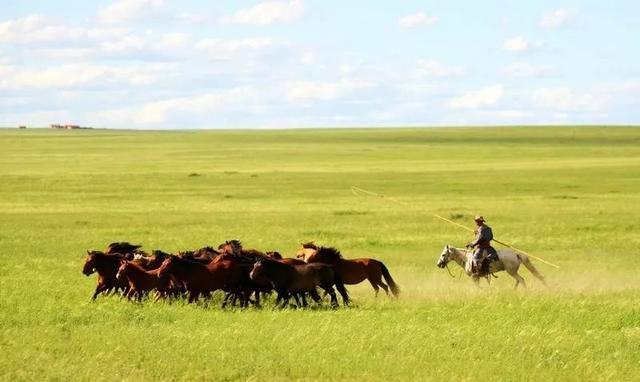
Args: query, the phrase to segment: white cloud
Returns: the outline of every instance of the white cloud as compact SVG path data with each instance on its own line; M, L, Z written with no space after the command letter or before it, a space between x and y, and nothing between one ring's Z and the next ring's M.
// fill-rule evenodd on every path
M134 21L150 17L163 7L163 0L115 0L112 4L100 10L99 15L99 21L109 24L125 24Z
M302 55L300 57L300 63L306 65L310 65L314 64L316 60L315 57L314 53L310 51L309 51L302 53Z
M457 66L452 66L446 65L434 60L419 60L417 63L416 75L419 77L437 77L437 78L461 76L465 74L465 69L461 67Z
M553 67L549 65L535 64L524 62L516 62L505 67L504 72L507 76L514 77L531 77L535 78L544 77L550 77L556 75L555 71Z
M97 87L124 85L133 86L149 85L155 82L157 74L161 69L147 66L136 68L124 68L101 65L83 64L67 64L41 69L26 69L18 67L4 67L0 84L0 89L46 89L57 90L61 89L98 86Z
M503 44L503 48L507 51L514 53L519 54L525 53L542 48L544 45L544 43L540 41L529 41L520 36L518 36L505 40Z
M544 15L539 24L541 28L549 29L553 29L561 27L565 25L572 20L574 15L571 10L560 8L562 9L557 9Z
M289 42L279 41L269 38L248 38L246 39L229 40L217 39L207 39L199 41L195 44L195 50L206 58L211 59L230 59L236 56L250 56L261 52L265 52L275 48L289 45Z
M312 81L300 81L289 83L286 87L287 100L295 101L322 100L333 100L350 94L360 89L369 88L374 86L372 82L344 79L332 82Z
M461 95L450 100L447 107L454 109L477 109L486 106L491 106L497 104L502 98L504 92L502 85L497 85L488 87L477 90L469 91Z
M7 21L0 23L0 42L4 42L12 44L24 44L41 43L62 44L70 42L81 43L98 42L122 36L127 32L122 29L98 27L94 28L76 27L72 27L61 24L50 18L42 15L35 14L26 17Z
M403 28L413 28L422 25L430 25L434 24L437 20L437 16L429 16L422 12L418 12L404 16L398 19L398 24Z
M533 117L534 113L530 111L515 109L506 109L504 110L480 111L479 113L480 115L503 120L512 120L519 121Z
M258 4L252 7L240 10L233 14L222 18L222 23L237 24L244 24L261 26L279 23L290 23L299 19L302 15L304 11L304 6L302 0L279 1L266 1Z
M261 94L255 88L248 86L240 86L213 92L181 97L172 97L156 101L148 102L134 108L110 110L101 113L97 116L107 124L120 124L124 121L131 124L158 125L179 121L184 118L205 117L214 112L226 113L231 112L250 112L256 110L256 102L260 101Z
M577 92L567 87L555 87L553 88L543 88L535 90L532 94L531 99L534 105L544 109L562 111L596 111L601 109L608 100L606 96L597 96L596 94L588 92Z

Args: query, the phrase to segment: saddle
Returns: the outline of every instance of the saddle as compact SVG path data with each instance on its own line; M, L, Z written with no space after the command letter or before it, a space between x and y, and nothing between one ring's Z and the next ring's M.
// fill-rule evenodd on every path
M500 261L497 255L497 251L492 247L482 248L480 254L481 258L479 259L480 265L479 269L474 269L474 273L481 277L487 276L491 273L490 270L491 263L495 261Z

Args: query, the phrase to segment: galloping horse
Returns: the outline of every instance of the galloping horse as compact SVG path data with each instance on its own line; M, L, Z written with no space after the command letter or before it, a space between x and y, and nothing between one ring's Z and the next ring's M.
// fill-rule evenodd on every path
M120 263L120 266L116 275L116 279L121 282L127 282L130 288L127 294L127 298L136 297L139 302L145 293L154 290L158 291L155 301L156 301L165 296L168 291L169 281L167 278L162 278L158 277L159 269L149 270L151 271L145 270L142 266L138 265L133 262L129 262L123 259Z
M526 255L515 252L511 250L503 250L497 251L499 260L490 263L488 274L474 274L472 271L473 251L471 251L446 245L443 250L437 263L438 268L445 268L450 261L454 261L465 270L466 274L471 277L474 282L477 286L481 277L487 277L488 281L488 275L504 270L515 279L514 290L521 284L526 288L525 279L518 274L518 269L522 263L534 276L545 284L544 278L534 266Z
M266 253L253 249L244 249L240 240L228 240L218 246L218 251L222 254L232 254L238 256L242 256L250 259L255 262L256 261L267 257Z
M389 289L396 298L399 294L399 288L391 276L387 268L381 261L369 258L348 259L344 259L337 249L329 247L319 247L312 242L307 243L302 243L297 253L297 258L303 259L306 263L325 263L333 265L340 276L344 284L353 285L368 279L372 286L377 297L380 286L389 296ZM388 286L382 281L383 276L387 282Z
M318 304L321 300L316 290L317 285L331 296L331 303L334 308L338 308L338 301L334 289L334 285L343 298L343 303L346 307L349 302L348 294L338 274L331 265L318 263L292 266L276 260L266 259L262 259L255 263L249 277L253 280L268 280L278 293L278 300L284 300L282 307L286 306L292 294L308 293ZM303 298L303 306L306 306L306 300Z
M87 277L96 271L98 274L97 285L92 298L94 301L101 292L108 293L115 289L116 290L121 289L126 292L128 288L128 283L118 281L116 277L120 264L120 260L124 259L124 256L119 254L106 254L100 251L87 251L87 257L82 271Z
M226 261L212 262L206 265L196 262L191 261L172 255L165 260L159 269L158 277L162 278L172 275L182 284L186 286L186 288L189 293L188 303L196 302L201 294L207 297L213 292L217 290L223 290L233 293L228 293L223 303L222 307L226 306L228 298L233 295L242 297L240 303L242 307L246 306L248 298L247 292L249 288L248 272L244 269L243 265L233 261Z
M132 244L128 242L113 242L108 245L105 254L114 254L118 253L124 255L126 255L128 260L131 260L134 254L144 253L139 250L143 245L138 245Z

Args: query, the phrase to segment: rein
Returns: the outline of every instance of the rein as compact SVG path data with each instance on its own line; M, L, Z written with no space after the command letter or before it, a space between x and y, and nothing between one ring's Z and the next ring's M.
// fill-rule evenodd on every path
M455 277L451 272L448 266L448 261L447 264L445 266L449 274L452 278L456 278Z

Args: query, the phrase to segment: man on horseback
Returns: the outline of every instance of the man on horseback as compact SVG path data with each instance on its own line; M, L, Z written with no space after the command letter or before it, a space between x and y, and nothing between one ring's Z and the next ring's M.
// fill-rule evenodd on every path
M477 215L474 220L477 226L475 232L476 238L474 241L467 244L467 248L474 249L473 256L473 272L476 274L485 274L489 273L490 262L499 260L496 250L491 245L491 241L493 238L492 229L486 225L483 216Z

